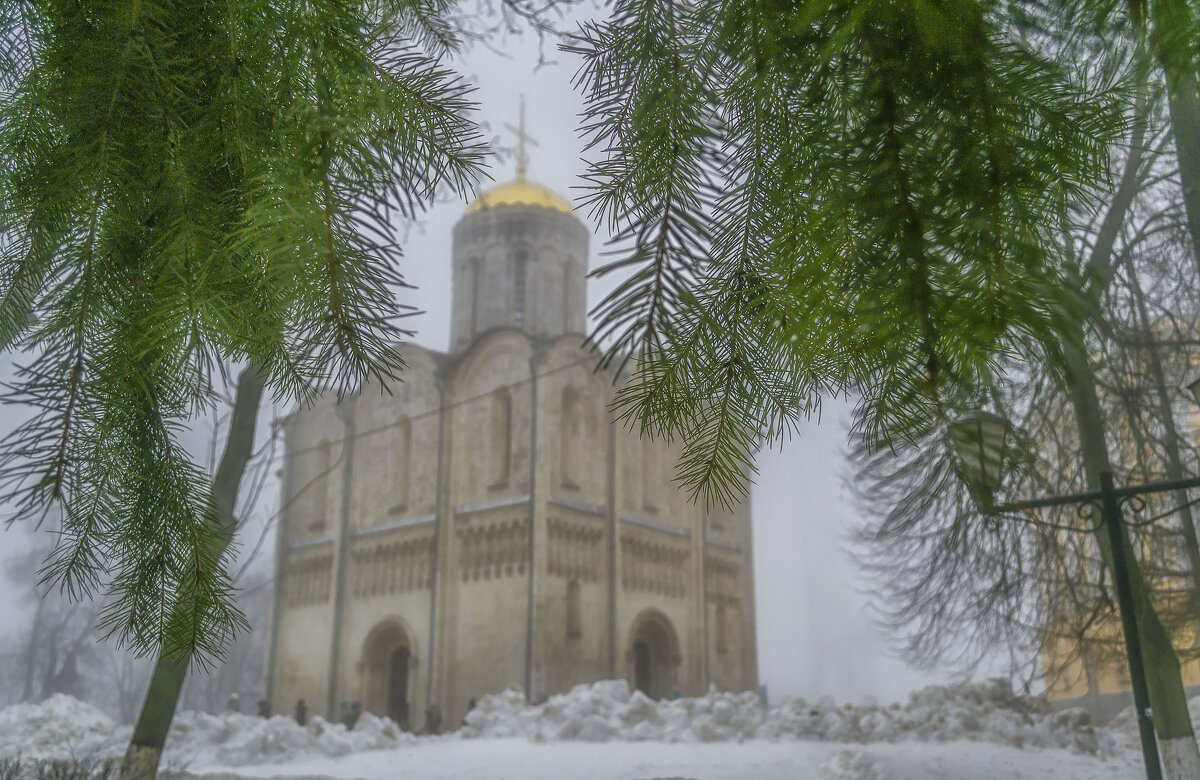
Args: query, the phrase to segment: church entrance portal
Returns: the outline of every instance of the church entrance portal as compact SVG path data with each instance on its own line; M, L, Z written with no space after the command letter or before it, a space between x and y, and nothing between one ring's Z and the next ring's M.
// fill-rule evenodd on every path
M629 656L632 680L635 688L653 699L670 698L678 692L676 671L681 661L678 642L674 630L666 616L655 610L647 610L636 619L631 633L633 638Z
M397 620L386 620L377 625L368 635L363 648L362 666L365 678L362 703L366 711L387 716L405 730L410 729L410 672L414 665L413 648L409 634Z
M651 658L649 645L643 640L639 639L633 643L634 661L634 672L635 688L649 695L652 689Z
M399 724L406 727L409 719L408 687L409 649L405 647L399 647L392 652L390 661L387 708L387 716Z

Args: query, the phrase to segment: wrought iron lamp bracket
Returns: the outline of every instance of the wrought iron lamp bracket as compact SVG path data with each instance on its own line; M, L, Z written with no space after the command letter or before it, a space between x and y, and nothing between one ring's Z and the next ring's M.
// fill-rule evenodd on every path
M1117 503L1127 510L1132 515L1137 515L1143 513L1147 507L1146 502L1142 496L1138 495L1130 495L1119 498ZM1150 526L1161 520L1161 516L1153 516L1143 520L1138 521L1125 517L1123 518L1125 526L1138 528Z
M1069 530L1086 531L1094 533L1099 531L1103 525L1103 513L1100 501L1097 500L1080 503L1076 508L1076 513L1079 518L1088 522L1088 528L1074 528Z

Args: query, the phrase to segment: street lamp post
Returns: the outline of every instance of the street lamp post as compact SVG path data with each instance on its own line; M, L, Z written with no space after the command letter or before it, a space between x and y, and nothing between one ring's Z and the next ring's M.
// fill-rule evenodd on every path
M1140 737L1148 780L1163 780L1153 723L1141 644L1128 568L1127 554L1120 501L1136 496L1172 490L1200 487L1200 478L1167 480L1116 489L1110 471L1099 474L1100 490L996 505L993 494L999 489L1011 426L1004 417L980 410L967 415L949 425L950 440L955 448L964 482L984 513L991 514L1073 504L1098 506L1111 551L1113 580L1117 593ZM1188 386L1200 404L1200 378Z

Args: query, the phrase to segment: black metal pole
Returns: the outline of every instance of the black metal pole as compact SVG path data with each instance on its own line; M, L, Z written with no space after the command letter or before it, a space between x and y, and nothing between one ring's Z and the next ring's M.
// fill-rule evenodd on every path
M1015 512L1033 509L1075 504L1082 504L1103 502L1104 490L1054 496L1037 499L1010 502L986 507L985 511L989 513ZM1116 499L1159 492L1180 490L1200 487L1200 477L1189 477L1178 479L1158 481L1127 487L1115 488L1111 491Z
M1121 526L1123 521L1111 472L1100 473L1102 519L1110 542L1114 583L1117 593L1122 622L1138 725L1146 771L1148 780L1163 780L1150 706L1143 658L1125 552L1125 541Z

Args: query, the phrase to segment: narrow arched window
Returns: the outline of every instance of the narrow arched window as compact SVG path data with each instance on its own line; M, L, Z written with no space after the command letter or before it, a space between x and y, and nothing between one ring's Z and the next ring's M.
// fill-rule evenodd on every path
M472 257L467 261L470 281L470 302L468 314L469 318L468 334L473 335L477 332L479 325L479 308L482 300L481 289L482 276L481 269L481 261L479 257Z
M575 262L573 258L567 257L563 265L562 311L563 323L563 328L564 332L571 332L573 325L571 298L573 276L574 274Z
M514 323L517 327L523 327L525 323L527 268L529 257L527 250L521 249L515 252L513 272L513 301Z
M579 580L570 580L567 585L567 597L566 601L567 611L566 617L567 637L576 638L582 636L582 615L580 585Z
M313 487L314 491L312 519L310 523L310 530L316 533L323 533L326 527L327 507L329 496L329 485L332 478L332 465L331 446L328 440L322 439L319 443L317 451L317 471L313 478Z
M512 406L510 390L503 386L492 393L490 401L490 456L492 482L496 484L507 482L509 476L511 461Z
M660 471L659 452L653 440L647 438L642 440L642 460L641 467L642 489L642 501L643 509L653 512L657 512L658 506L659 477Z
M409 500L411 461L411 423L407 418L397 424L395 434L392 440L392 505L390 511L397 514L405 512L408 506Z
M727 610L724 604L718 604L716 608L716 652L720 654L726 653L728 649L728 617Z
M582 439L582 411L579 394L574 387L569 385L563 389L561 402L562 418L559 430L559 457L562 486L570 488L577 488L580 474L578 461L580 449L583 445Z

